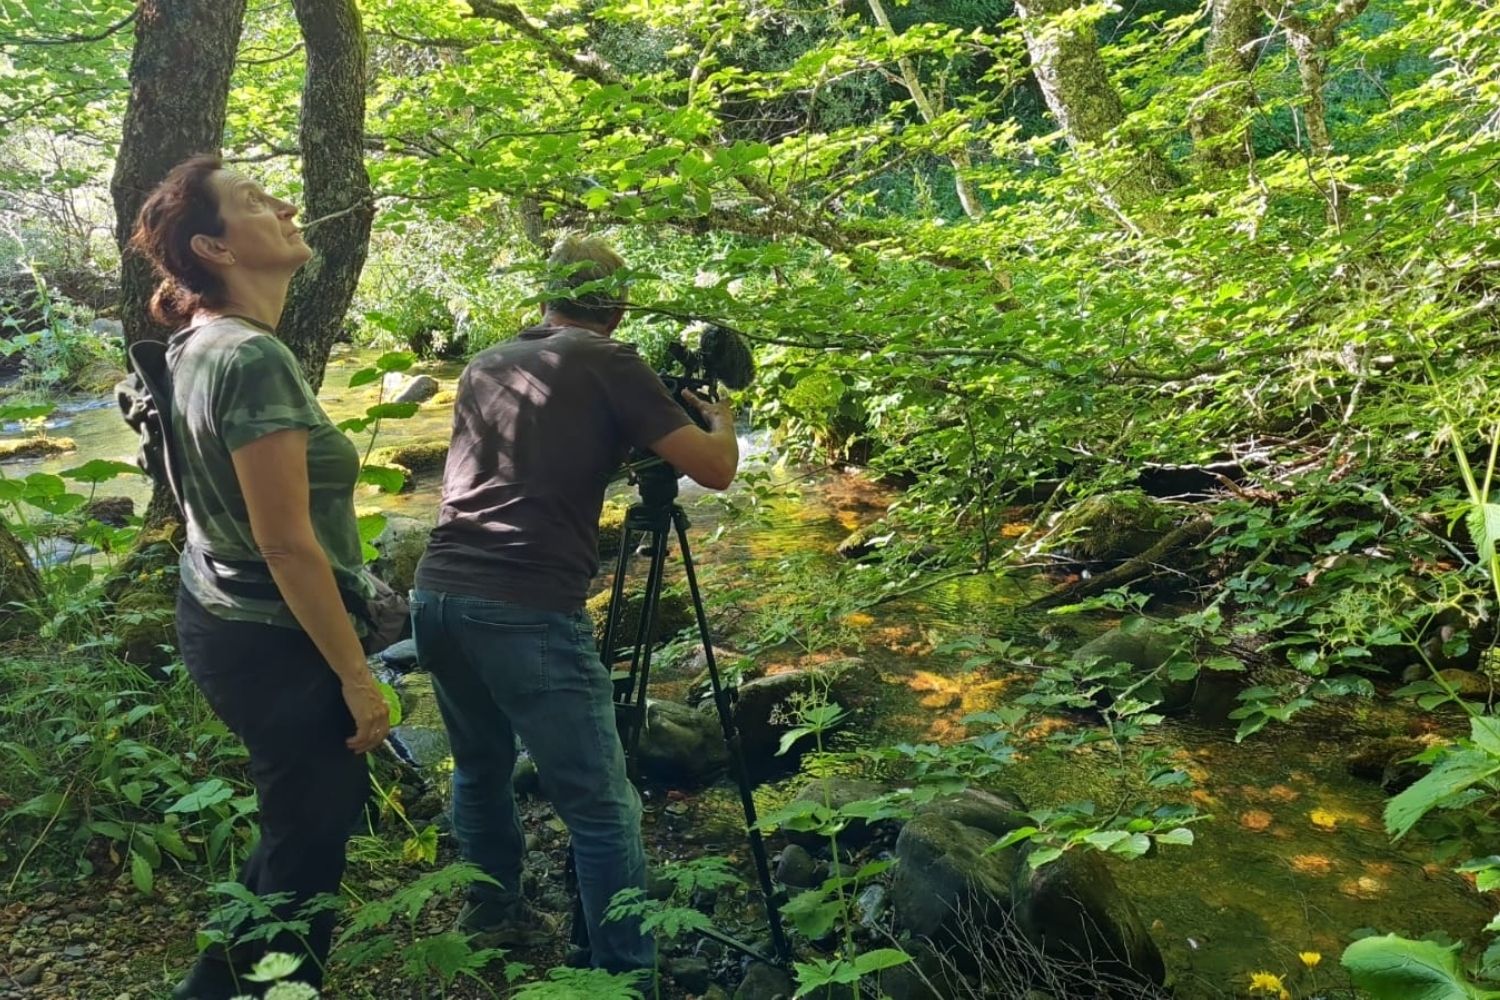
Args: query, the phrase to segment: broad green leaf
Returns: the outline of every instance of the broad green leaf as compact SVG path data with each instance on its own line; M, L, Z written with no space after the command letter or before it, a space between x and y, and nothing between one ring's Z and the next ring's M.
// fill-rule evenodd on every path
M1465 521L1476 546L1483 565L1490 566L1495 557L1497 542L1500 542L1500 504L1486 503L1472 505L1466 517Z
M234 796L233 789L223 780L216 778L209 778L199 784L166 810L167 814L176 813L191 813L200 812L227 801Z
M93 484L104 482L122 475L130 475L141 476L145 475L144 471L135 465L129 463L99 459L92 459L81 466L59 472L60 477Z
M369 367L355 372L348 381L348 388L356 388L379 381L383 375L379 368Z
M912 960L910 955L900 949L892 948L882 948L860 953L855 957L854 962L856 969L863 975L904 964Z
M1428 774L1388 802L1385 811L1386 831L1397 839L1401 838L1428 812L1461 791L1500 772L1500 759L1478 751L1452 751L1445 756Z
M1372 994L1375 1000L1492 1000L1500 996L1500 991L1481 989L1468 981L1460 965L1456 947L1443 947L1432 942L1403 939L1392 934L1380 937L1368 937L1353 943L1343 953L1341 963L1348 971L1353 985Z
M360 482L373 485L385 493L399 493L405 484L406 477L402 470L393 467L367 464L361 468L359 475Z

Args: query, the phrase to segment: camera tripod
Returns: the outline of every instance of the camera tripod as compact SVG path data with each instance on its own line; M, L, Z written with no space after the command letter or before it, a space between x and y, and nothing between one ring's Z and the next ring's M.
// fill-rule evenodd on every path
M661 460L651 460L632 467L641 500L627 508L600 653L615 680L616 716L630 780L639 783L638 748L646 725L652 642L670 538L675 532L682 559L718 717L744 814L749 844L765 904L774 957L765 956L751 946L712 928L701 933L760 961L789 966L791 954L780 919L779 906L783 899L773 883L764 841L759 830L750 779L733 713L733 692L723 686L717 666L687 536L688 518L678 502L678 472ZM616 646L616 633L622 630L625 580L631 556L641 542L649 543L649 568L634 641L627 646ZM575 885L571 942L586 947L588 931ZM574 858L569 850L568 871L571 882ZM617 671L614 666L628 662L628 672Z

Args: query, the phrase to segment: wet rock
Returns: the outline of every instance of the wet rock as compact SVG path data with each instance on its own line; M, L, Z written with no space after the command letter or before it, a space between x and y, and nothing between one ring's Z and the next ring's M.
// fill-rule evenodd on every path
M437 379L429 375L419 374L406 383L393 401L397 403L421 403L433 397L439 392L440 386Z
M124 337L124 324L118 319L101 317L93 320L89 326L91 332L100 337Z
M850 560L861 560L871 555L891 541L893 537L893 530L889 524L883 521L877 521L854 531L839 542L835 549L837 555Z
M683 990L693 994L701 994L709 987L711 980L709 963L700 957L686 956L671 960L668 967L669 974Z
M819 885L823 880L818 863L806 849L800 845L794 843L789 845L781 852L775 872L775 880L785 886L801 888L809 888Z
M650 638L656 644L695 624L696 619L688 598L680 593L668 590L661 593L657 606L655 627ZM627 595L626 604L616 627L615 645L617 650L627 649L634 643L640 624L643 595L637 592ZM605 627L612 603L612 594L608 589L587 600L586 609L594 623L594 638L602 654Z
M815 778L803 785L794 798L800 801L811 801L838 811L855 803L879 798L889 791L886 787L873 781L843 777ZM888 820L872 823L856 818L849 820L837 836L838 844L845 849L857 848L871 841L882 831L890 828L894 822ZM827 835L814 832L785 830L786 838L794 843L809 846L822 847L828 844Z
M642 776L656 781L699 785L720 773L728 764L728 753L717 717L710 712L673 702L648 700L646 724L640 738L637 760Z
M38 567L53 567L63 565L78 558L97 553L98 548L90 544L82 543L66 537L39 538L33 547L33 558Z
M775 758L783 735L796 724L798 701L808 698L825 698L830 701L841 701L841 694L836 675L823 671L808 670L783 672L753 679L740 685L734 711L735 720L747 760L754 767L757 762L770 762Z
M1127 983L1164 984L1165 967L1159 950L1131 901L1123 895L1098 853L1074 850L1035 870L1025 860L1032 846L1028 844L1017 860L1011 889L1016 921L1028 940L1046 956L1067 963L1086 964L1092 977L1109 976ZM1137 996L1139 991L1121 995Z
M855 908L860 924L873 931L878 929L887 910L889 893L885 885L877 882L866 887L860 892L855 901Z
M120 496L98 498L84 505L80 512L84 519L94 521L114 527L123 527L135 513L135 503L132 498Z
M76 450L76 445L72 438L37 435L26 438L0 441L0 462L16 461L24 459L32 459L67 453Z
M541 792L540 780L538 771L534 761L528 756L521 756L517 760L513 770L512 779L512 786L515 794L520 797L540 796Z
M1345 769L1351 776L1379 783L1387 795L1396 795L1427 774L1428 766L1408 759L1428 748L1419 740L1408 737L1391 737L1368 744L1357 751L1346 760Z
M376 655L383 665L399 673L408 673L418 668L418 658L415 640L410 638L402 640L383 650Z
M770 965L758 962L750 965L742 981L734 994L734 1000L791 1000L795 993L795 988L790 977L785 971Z
M1088 496L1061 513L1054 522L1054 544L1079 559L1092 562L1121 561L1144 553L1175 525L1178 517L1174 509L1137 489Z
M370 564L370 570L398 593L405 594L413 587L416 567L426 547L432 524L427 520L397 515L387 515L386 526L372 544L379 556Z
M939 814L918 815L903 827L896 846L897 866L891 887L891 901L898 925L916 936L945 941L956 940L962 920L978 920L981 926L999 925L1010 906L1013 879L1017 863L1017 851L1013 848L991 851L997 838L991 833Z
M1448 668L1438 671L1438 677L1450 685L1461 698L1489 700L1493 693L1493 685L1485 676L1476 672L1457 668Z

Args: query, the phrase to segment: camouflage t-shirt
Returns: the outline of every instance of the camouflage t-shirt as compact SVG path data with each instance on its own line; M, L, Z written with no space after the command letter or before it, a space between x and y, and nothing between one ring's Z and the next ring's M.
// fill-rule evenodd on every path
M173 424L179 450L188 544L181 558L181 579L194 598L218 618L300 627L286 605L278 600L253 599L224 592L201 560L204 553L226 562L258 561L262 558L254 540L231 452L275 431L300 428L308 430L307 458L312 526L341 586L360 594L363 587L362 556L353 501L360 460L356 448L323 412L291 351L268 331L242 319L227 316L171 336L167 359L173 373Z

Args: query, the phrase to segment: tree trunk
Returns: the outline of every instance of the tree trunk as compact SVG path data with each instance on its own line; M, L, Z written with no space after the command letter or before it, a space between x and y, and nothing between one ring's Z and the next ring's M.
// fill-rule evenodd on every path
M120 316L127 345L146 339L163 339L172 332L156 324L146 311L157 282L150 263L126 249L142 202L171 168L192 155L221 152L229 88L244 19L245 0L140 0L129 76L130 91L110 190L116 216L116 240L121 249ZM148 524L159 524L175 513L175 501L161 484L155 486L145 516Z
M307 241L315 254L294 280L278 333L297 356L313 389L320 387L330 352L352 298L367 254L374 208L363 152L364 137L366 42L356 0L294 0L294 9L306 44L307 66L301 110L300 141L304 187L303 216Z
M1314 23L1294 12L1289 0L1259 0L1260 5L1286 33L1287 41L1297 64L1303 97L1303 117L1309 145L1315 154L1322 156L1332 153L1332 141L1327 127L1324 91L1328 61L1326 56L1336 43L1338 29L1364 11L1370 0L1338 0L1333 9Z
M43 591L38 574L32 564L25 548L0 518L0 641L7 641L34 634L40 620L35 609L43 597Z
M1206 167L1223 169L1241 166L1248 162L1250 136L1245 117L1256 99L1249 78L1257 57L1255 43L1260 33L1260 14L1255 0L1213 0L1211 28L1205 51L1205 92L1195 101L1189 124L1198 157Z
M1021 21L1034 73L1050 110L1062 129L1069 144L1076 148L1107 144L1110 134L1125 121L1125 110L1100 53L1092 24L1068 28L1057 24L1057 17L1081 6L1085 0L1018 0L1015 7ZM1106 185L1105 197L1114 209L1127 208L1133 203L1176 187L1181 181L1175 169L1165 157L1143 141L1132 145L1124 171Z
M972 167L968 148L960 147L951 154L949 158L955 172L955 189L961 205L967 217L973 220L981 219L984 213L971 179L968 175ZM904 83L924 121L930 124L937 117L938 111L929 98L912 61L907 57L899 57L898 66ZM868 0L872 12L878 24L892 40L899 39L881 0Z
M116 239L122 251L120 316L127 345L145 339L162 339L169 333L150 320L146 310L156 283L149 263L125 250L141 205L149 193L173 166L194 154L217 154L221 148L230 82L243 24L245 0L140 0L129 77L130 92L125 112L122 138L111 182L111 193L116 216Z

